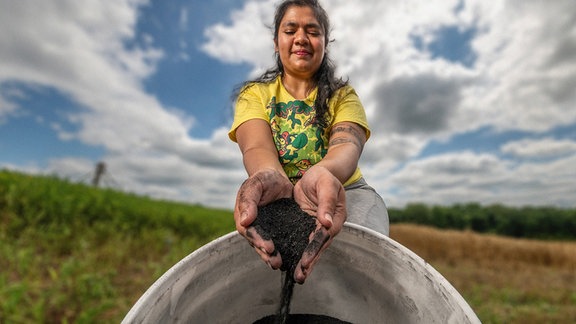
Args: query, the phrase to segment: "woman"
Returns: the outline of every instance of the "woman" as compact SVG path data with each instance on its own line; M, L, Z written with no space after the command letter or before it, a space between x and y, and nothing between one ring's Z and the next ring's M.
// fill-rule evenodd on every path
M274 269L278 269L282 263L281 256L276 253L273 242L262 239L251 225L257 215L257 208L281 198L293 197L302 209L317 219L317 228L311 236L310 243L295 270L294 277L296 282L303 283L311 271L322 251L327 248L346 220L368 227L387 235L389 227L386 208L382 199L363 179L357 164L364 145L370 134L364 110L353 88L341 79L334 78L334 67L326 52L329 41L330 26L327 14L316 0L288 0L281 2L276 11L274 25L274 46L276 54L276 66L263 74L259 79L245 83L237 98L234 122L229 133L230 138L237 142L243 155L244 165L249 177L238 190L234 215L238 232L246 238L265 262Z

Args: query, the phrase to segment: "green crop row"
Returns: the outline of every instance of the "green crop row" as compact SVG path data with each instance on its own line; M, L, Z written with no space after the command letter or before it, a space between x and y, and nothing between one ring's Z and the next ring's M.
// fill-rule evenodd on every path
M0 208L3 231L11 237L15 237L26 228L79 228L104 222L121 232L134 233L146 228L167 228L179 235L191 235L204 239L230 230L233 223L229 211L212 209L181 203L155 200L131 194L122 193L112 190L101 190L82 184L75 184L53 177L39 177L4 171L0 171Z
M138 298L159 276L184 257L209 241L235 229L231 212L172 202L155 200L131 194L93 188L87 185L71 183L51 176L33 176L0 170L0 323L118 323Z

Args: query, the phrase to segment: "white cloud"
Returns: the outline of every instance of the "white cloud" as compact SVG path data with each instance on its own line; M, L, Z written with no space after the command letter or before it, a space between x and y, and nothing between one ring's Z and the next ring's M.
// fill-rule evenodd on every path
M457 152L423 159L406 164L402 169L386 179L382 188L378 188L385 192L392 193L387 197L389 203L396 206L400 206L410 202L422 202L432 204L449 204L467 202L479 202L484 204L503 203L519 206L530 205L554 205L566 207L573 206L573 194L576 190L576 185L572 179L576 176L576 172L573 167L576 162L576 155L554 161L546 164L534 163L517 164L488 154L477 154L470 152Z
M477 16L482 32L474 41L474 47L479 54L478 69L482 74L482 82L472 87L478 96L471 96L465 106L477 110L484 109L486 121L502 129L517 129L543 131L548 130L560 125L570 125L576 121L576 94L573 90L576 86L576 60L574 54L576 30L576 12L571 1L557 1L550 5L539 1L508 1L498 10L491 9L492 3L480 2L474 6L479 13Z
M370 175L371 178L382 179L389 174L400 164L408 160L422 150L423 142L413 137L409 137L400 135L393 134L389 136L375 136L370 138L368 143L365 147L361 157L360 164L364 175Z
M84 158L66 157L68 158L52 159L50 160L47 169L42 171L42 173L51 174L56 174L62 176L71 181L76 182L80 182L88 184L93 180L95 166L94 162Z
M136 25L141 7L148 4L148 0L121 0L109 2L94 0L79 1L72 0L18 1L0 0L0 77L0 84L3 90L0 94L0 119L20 109L6 89L9 84L23 84L50 88L79 104L83 109L68 114L66 121L77 127L72 131L58 123L52 123L52 128L63 140L79 140L83 143L103 148L105 153L103 157L122 189L180 200L192 200L213 205L230 207L234 200L221 191L235 192L230 184L239 182L243 173L237 148L231 149L232 143L222 144L227 133L215 130L212 140L198 140L190 137L189 132L195 124L195 119L179 110L164 106L153 96L145 92L143 82L156 72L157 64L163 57L163 51L152 46L153 41L149 35L143 35L141 45L136 38ZM92 174L94 162L71 157L50 160L47 172L54 172L74 180L80 174ZM180 22L182 28L187 23L187 14L183 11Z
M446 140L458 134L486 127L500 131L519 130L537 133L576 123L576 19L572 0L558 0L553 2L509 0L499 2L447 0L360 1L324 0L324 4L331 18L333 29L330 51L342 75L349 78L365 105L373 133L361 161L363 173L392 206L415 200L435 203L465 201L495 202L503 200L512 204L555 204L573 206L574 143L549 139L508 143L501 148L508 158L550 157L548 161L529 162L467 151L422 158L421 151L432 141ZM127 190L168 198L231 207L237 186L245 176L237 146L228 140L225 129L215 130L211 139L199 140L188 135L198 121L173 107L165 107L153 96L144 91L143 82L155 73L159 62L165 55L148 35L141 35L142 44L136 41L136 25L141 7L148 5L148 0L86 1L64 0L0 0L0 105L0 124L20 111L18 84L52 88L84 107L69 116L67 122L79 127L72 131L59 124L51 125L60 137L104 148L104 157L115 180ZM247 0L244 7L231 13L229 24L216 24L205 29L204 52L226 63L247 63L258 73L272 64L273 53L271 24L276 0ZM477 57L471 67L432 56L426 49L415 46L414 36L429 44L435 41L438 29L447 26L476 30L471 46ZM51 160L48 170L61 174L86 174L92 171L94 162L71 157ZM182 10L178 26L186 28L190 14ZM38 166L8 166L27 170L38 171ZM189 45L182 41L182 50Z
M188 8L185 7L180 10L179 25L180 30L184 31L188 30L189 16Z
M157 197L169 199L175 199L210 206L233 208L235 192L241 182L245 179L246 175L244 171L237 163L242 160L239 155L232 154L237 166L224 167L218 163L218 157L211 158L214 163L205 163L197 160L207 159L202 155L206 152L191 146L193 157L167 153L153 155L149 153L145 154L125 154L108 156L106 160L114 174L117 182L135 191ZM235 153L238 148L234 148Z
M184 201L208 206L223 207L233 209L236 191L240 183L246 178L246 174L240 163L241 157L238 148L227 137L227 130L222 128L215 131L212 138L206 141L190 140L184 146L182 143L166 141L164 147L151 147L136 149L129 151L110 151L102 158L105 162L107 171L103 176L101 185L158 198ZM86 183L91 183L95 168L95 161L79 158L61 158L51 160L47 170L39 173L58 174L72 181L80 181ZM6 166L11 169L15 166Z
M501 148L502 152L520 158L554 158L572 155L576 154L576 142L568 140L556 140L552 138L544 138L546 139L536 140L529 139L510 142L506 144Z
M11 88L10 87L2 88L0 83L0 126L4 123L7 118L15 113L17 109L17 105L12 101L16 98L22 98L24 95L20 90Z
M565 155L558 155L556 160L538 164L522 164L493 155L485 155L466 152L422 159L418 154L432 141L445 141L456 135L487 127L497 131L520 130L537 133L576 123L576 58L576 13L571 0L561 0L553 2L509 0L495 3L477 0L461 1L438 0L425 2L413 0L390 2L375 0L361 2L334 0L322 2L330 15L333 28L332 38L336 40L329 49L342 75L350 77L366 108L373 134L367 145L361 163L365 176L393 203L402 204L411 200L445 203L473 200L485 202L508 201L513 204L552 203L574 205L565 197L574 186L564 186L564 196L546 197L540 193L553 189L556 182L545 183L539 177L544 168L555 176L567 171L556 167L567 167ZM219 24L207 28L204 50L214 57L230 63L249 63L257 72L271 65L272 41L270 31L263 26L272 24L271 7L279 1L249 1L243 8L233 14L230 25ZM413 42L416 36L426 45L435 41L441 28L450 26L475 32L470 44L475 60L471 66L432 56L425 46L419 47ZM525 157L573 149L570 143L511 143L503 148L504 153ZM551 144L546 151L541 148L542 144Z
M569 50L576 48L576 24L572 23L576 17L570 0L558 1L551 4L534 1L508 1L502 4L495 4L482 1L464 1L462 11L454 11L460 1L417 1L385 2L373 0L364 2L338 1L324 2L332 20L335 43L331 45L331 51L339 65L341 73L349 76L358 89L370 115L377 110L391 110L403 111L413 106L412 102L422 102L432 115L450 105L452 113L438 117L437 122L453 131L464 131L495 123L500 129L529 129L546 130L556 126L572 123L576 120L576 92L569 90L576 88L576 60ZM243 9L233 13L231 26L220 24L209 27L206 32L207 42L203 48L207 53L224 61L234 63L248 63L258 70L271 65L272 34L264 26L273 24L271 10L277 1L248 1ZM412 41L414 34L430 41L434 38L436 30L443 26L456 26L462 29L477 28L477 35L472 44L478 56L476 65L471 69L443 60L432 60L429 54L416 49ZM463 99L446 97L454 103L428 104L422 86L435 92L440 87ZM403 116L390 116L382 114L377 121L402 125L397 127L422 129L421 118L405 121ZM411 102L398 102L399 98L390 100L382 94L382 89L391 89L400 82L412 84L401 97ZM433 128L427 131L433 136L437 131Z
M231 13L232 25L218 24L209 27L204 31L205 37L209 40L201 47L206 53L229 63L247 63L254 66L257 69L267 68L272 64L273 50L273 36L272 31L268 28L273 22L268 18L273 16L274 12L274 3L278 1L269 0L261 1L255 1L249 0L241 10L236 10Z

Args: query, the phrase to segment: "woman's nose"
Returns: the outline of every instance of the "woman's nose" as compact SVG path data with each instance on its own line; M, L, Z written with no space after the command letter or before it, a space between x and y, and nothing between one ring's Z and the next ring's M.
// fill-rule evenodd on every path
M296 33L295 38L295 42L298 44L305 44L308 40L306 36L306 33L302 31L300 31Z

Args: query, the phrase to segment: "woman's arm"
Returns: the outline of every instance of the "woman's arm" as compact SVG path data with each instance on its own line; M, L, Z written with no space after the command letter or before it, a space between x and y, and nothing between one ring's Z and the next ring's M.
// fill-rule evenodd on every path
M303 254L295 270L294 279L299 283L303 283L309 275L321 254L331 243L334 238L340 231L347 217L345 195L345 191L342 185L352 176L356 169L366 138L366 133L362 127L352 122L341 122L334 125L331 131L328 151L325 157L305 173L294 189L294 197L302 209L317 218L318 223L316 229L310 238L310 242Z
M341 183L345 183L355 172L365 143L367 139L365 130L357 124L352 122L340 122L333 126L330 134L328 151L325 157L315 165L328 169Z
M248 190L242 190L238 193L241 194L240 207L247 212L248 217L241 217L240 224L244 226L250 225L256 217L256 212L252 210L258 206L264 205L279 199L292 197L293 186L283 169L280 163L277 150L272 138L272 133L269 125L265 120L259 119L253 119L245 122L238 127L236 131L236 139L242 153L244 165L249 177L245 184L253 183L249 186L243 186L243 188L255 188L254 185L258 186L255 198L251 198L252 202L245 204L246 198L254 193Z
M248 175L251 176L259 171L269 169L278 171L281 174L285 175L284 171L279 161L278 152L273 141L270 126L265 120L257 119L253 119L245 122L238 127L236 131L236 139L243 156L243 162Z
M277 151L273 140L269 124L265 121L260 119L253 119L245 122L236 129L236 138L242 153L245 168L249 175L248 179L242 184L237 194L234 215L237 231L247 239L264 261L274 269L279 268L282 263L281 256L277 253L273 242L269 239L265 239L251 225L257 217L257 208L279 199L292 197L293 187L280 164Z

